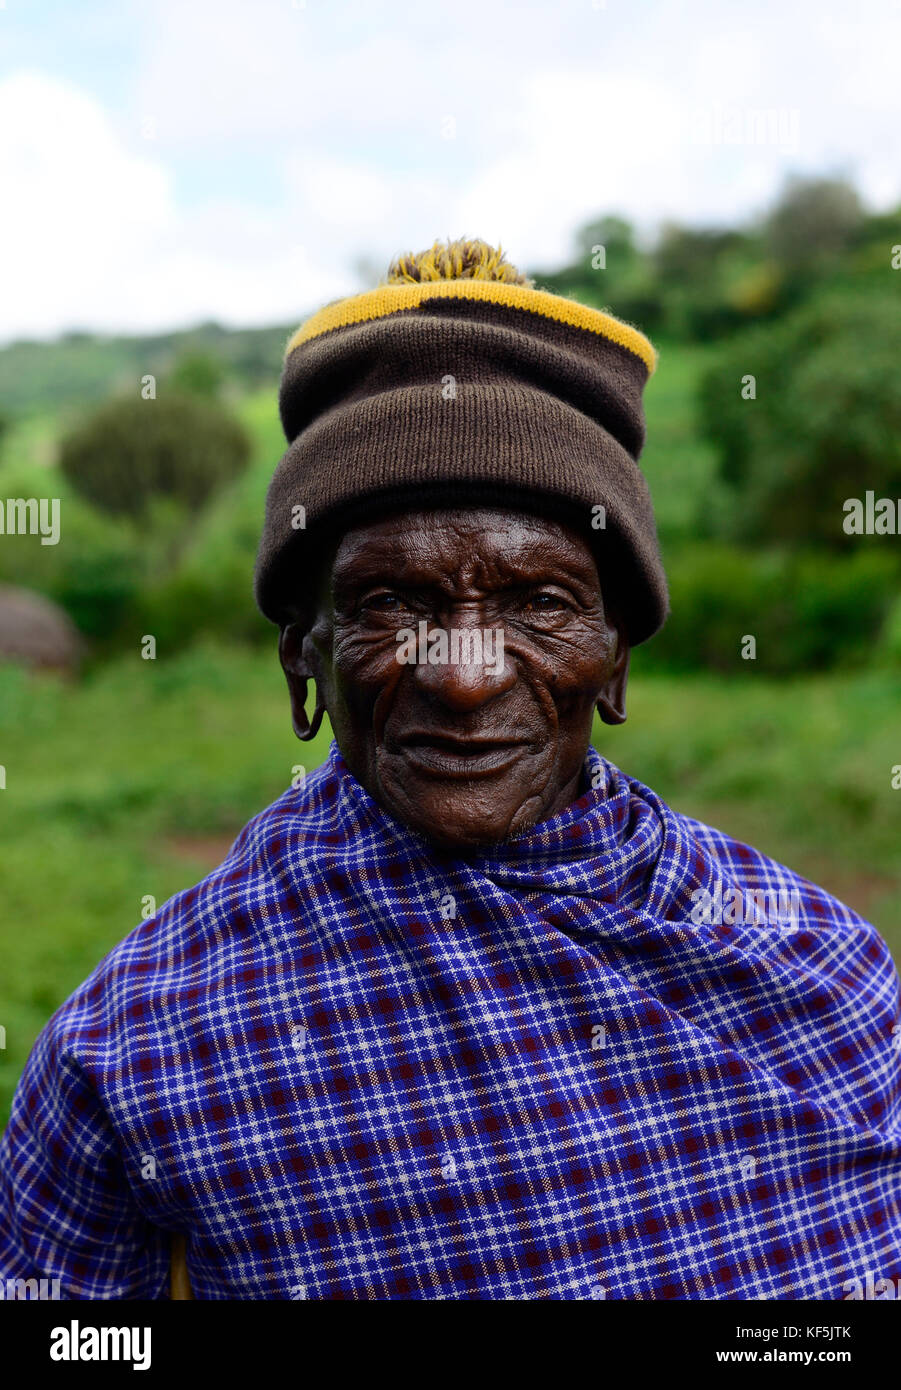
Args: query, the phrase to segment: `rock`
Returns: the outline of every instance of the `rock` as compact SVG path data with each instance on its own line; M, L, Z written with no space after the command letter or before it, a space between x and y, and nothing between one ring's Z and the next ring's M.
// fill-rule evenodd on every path
M84 651L84 641L65 611L46 597L31 590L0 584L0 662L17 661L32 669L49 669L76 674Z

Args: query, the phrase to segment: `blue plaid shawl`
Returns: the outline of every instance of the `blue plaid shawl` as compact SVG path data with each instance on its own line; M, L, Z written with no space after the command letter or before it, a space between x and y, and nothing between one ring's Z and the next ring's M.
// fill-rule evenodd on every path
M892 1295L901 1276L901 1109L898 976L878 932L823 891L746 846L672 810L651 790L590 751L583 796L559 815L493 852L461 858L437 851L386 815L352 777L333 744L328 762L245 826L223 865L128 934L53 1017L31 1052L1 1151L0 1277L59 1277L64 1299L165 1298L170 1232L187 1231L190 1278L199 1299L587 1299L840 1299ZM699 893L728 904L735 888L799 894L796 922L695 921Z

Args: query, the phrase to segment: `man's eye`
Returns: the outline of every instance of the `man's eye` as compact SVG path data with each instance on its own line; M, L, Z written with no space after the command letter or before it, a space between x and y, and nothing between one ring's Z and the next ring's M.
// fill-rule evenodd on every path
M550 614L565 610L568 606L563 599L553 593L538 593L531 596L527 603L527 607L535 612L543 614Z
M401 600L395 593L383 592L367 596L362 602L362 608L385 612L395 611L403 606Z

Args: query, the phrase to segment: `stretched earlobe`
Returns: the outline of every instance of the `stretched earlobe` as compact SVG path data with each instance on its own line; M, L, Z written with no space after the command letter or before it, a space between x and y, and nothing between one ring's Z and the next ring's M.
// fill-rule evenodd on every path
M628 678L630 659L630 647L623 631L617 628L618 649L615 661L604 687L600 693L596 702L597 711L602 721L610 725L617 725L626 722L626 689Z
M314 738L319 731L326 709L319 687L302 648L307 631L298 624L289 624L281 629L279 640L279 656L288 684L291 703L293 728L298 740L308 741ZM312 719L307 718L306 707L307 690L310 680L314 681L315 703Z
M302 730L298 729L296 721L294 727L298 738L304 741L312 740L319 731L326 709L317 683L314 680L315 698L315 704L312 719L308 722L304 714L304 726Z
M610 725L616 725L626 722L627 716L624 701L620 704L613 703L605 694L598 698L596 705L598 713L603 722Z

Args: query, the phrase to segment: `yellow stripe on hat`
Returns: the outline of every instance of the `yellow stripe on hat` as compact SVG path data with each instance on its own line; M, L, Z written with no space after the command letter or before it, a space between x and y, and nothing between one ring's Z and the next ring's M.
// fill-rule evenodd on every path
M331 330L384 317L396 312L416 307L428 299L440 297L480 300L500 305L519 308L600 335L636 354L653 374L657 363L657 352L648 339L637 329L602 311L591 308L569 299L529 287L496 281L462 278L421 283L386 285L327 305L316 312L297 329L288 342L285 357L303 343Z

